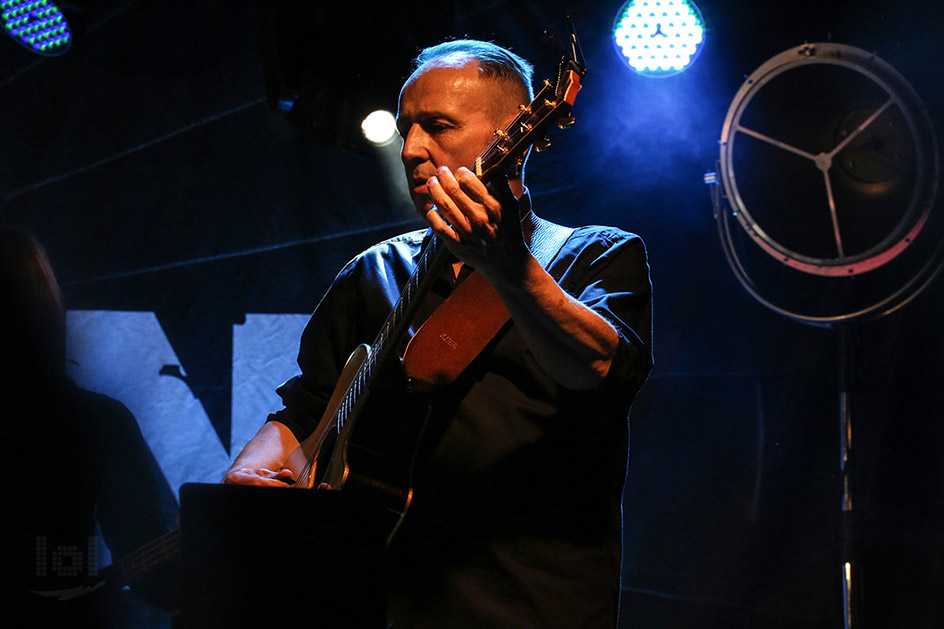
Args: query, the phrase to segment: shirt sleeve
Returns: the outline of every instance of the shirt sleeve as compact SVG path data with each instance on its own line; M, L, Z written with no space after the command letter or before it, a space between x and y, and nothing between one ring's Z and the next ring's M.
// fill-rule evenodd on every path
M303 441L317 426L326 409L343 368L352 352L361 344L371 345L383 323L399 299L401 286L406 283L415 265L414 258L419 254L426 230L419 230L401 235L373 246L355 258L342 269L315 310L302 335L298 358L301 373L276 389L286 408L269 416L268 421L276 420L286 425L299 441Z
M306 326L301 339L298 360L301 373L282 384L276 390L285 407L277 412L269 415L267 421L279 421L288 427L301 443L316 427L326 409L335 385L347 358L357 344L354 327L357 297L356 292L357 265L352 261L342 269L315 310Z
M645 382L653 366L652 349L652 314L651 295L652 291L645 245L640 237L614 228L589 227L576 230L552 268L563 272L560 283L562 288L613 325L619 336L616 354L604 385L605 389L620 389L634 396Z

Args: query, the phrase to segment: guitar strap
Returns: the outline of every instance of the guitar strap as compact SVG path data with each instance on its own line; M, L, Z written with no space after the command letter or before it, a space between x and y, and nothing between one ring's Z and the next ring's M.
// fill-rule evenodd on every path
M443 303L422 325L406 346L402 361L407 378L408 391L421 393L430 392L451 383L480 353L510 318L509 312L483 274L473 270L453 291ZM522 227L532 254L542 267L546 269L574 230L539 218L529 211L522 220Z

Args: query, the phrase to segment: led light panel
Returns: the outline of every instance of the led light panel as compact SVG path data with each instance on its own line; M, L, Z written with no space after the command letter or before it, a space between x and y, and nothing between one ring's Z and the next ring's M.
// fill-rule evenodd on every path
M0 0L0 14L4 30L14 39L33 52L43 55L52 56L63 54L70 46L72 37L66 20L59 8L53 3L46 0Z
M695 4L688 0L631 0L623 5L616 17L613 29L614 43L623 61L634 71L649 76L670 76L679 73L692 64L704 45L705 33L704 23L700 12Z

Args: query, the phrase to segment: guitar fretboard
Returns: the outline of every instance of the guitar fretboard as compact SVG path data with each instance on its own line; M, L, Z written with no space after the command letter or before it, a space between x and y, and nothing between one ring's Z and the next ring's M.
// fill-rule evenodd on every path
M356 416L365 397L362 395L366 390L377 368L386 363L395 349L397 341L402 339L420 301L417 297L426 294L428 286L443 267L448 257L446 247L442 246L438 238L433 236L421 255L413 272L401 292L398 302L388 315L373 343L369 356L363 363L354 378L336 412L336 424L340 432L349 416Z

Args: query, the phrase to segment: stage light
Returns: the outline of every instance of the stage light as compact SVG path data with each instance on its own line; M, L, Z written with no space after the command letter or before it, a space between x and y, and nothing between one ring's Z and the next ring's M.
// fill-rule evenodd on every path
M67 21L58 7L48 0L0 0L0 13L5 31L15 40L33 52L44 56L55 56L63 54L70 48L72 36Z
M705 39L704 21L698 7L689 0L630 0L621 7L614 22L613 29L614 44L622 61L635 72L646 76L659 77L671 76L682 72L694 62L704 45Z
M377 110L366 116L362 123L361 127L365 137L369 142L377 146L384 146L389 144L393 141L397 134L395 117L391 112L384 110Z

